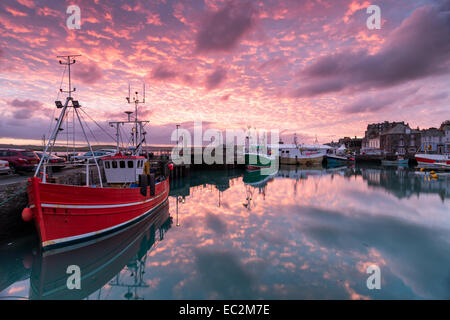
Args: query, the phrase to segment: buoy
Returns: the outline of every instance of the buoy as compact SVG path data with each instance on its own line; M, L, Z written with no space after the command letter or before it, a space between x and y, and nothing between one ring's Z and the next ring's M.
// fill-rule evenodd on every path
M172 171L174 166L173 167L173 163L171 163L167 166L170 168L168 169Z
M433 171L430 171L431 176L432 175L435 174L435 171L431 170Z
M438 175L436 174L432 174L432 178L435 179L439 178L438 177Z
M29 207L25 208L24 208L22 212L22 219L27 222L32 220L33 216L31 208L27 208Z

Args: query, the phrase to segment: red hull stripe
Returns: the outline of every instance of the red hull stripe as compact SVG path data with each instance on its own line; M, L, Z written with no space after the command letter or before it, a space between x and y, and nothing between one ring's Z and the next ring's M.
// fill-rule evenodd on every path
M427 163L434 163L437 161L433 159L431 159L416 157L416 159L418 162Z
M132 219L112 227L92 232L79 235L46 241L41 243L44 250L46 250L64 245L72 244L102 236L106 235L126 227L141 220L149 214L159 208L165 201L163 201L157 205L149 210L138 216ZM158 197L165 195L163 194L159 195ZM165 200L168 198L168 193Z

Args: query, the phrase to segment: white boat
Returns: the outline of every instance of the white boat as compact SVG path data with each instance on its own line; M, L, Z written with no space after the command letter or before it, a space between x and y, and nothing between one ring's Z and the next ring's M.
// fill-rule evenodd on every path
M332 149L330 146L318 144L316 139L316 144L298 144L296 133L294 136L294 144L280 144L279 147L280 164L284 164L305 165L309 166L314 165L321 164L325 155L326 155L328 150Z
M419 165L431 166L436 165L450 165L450 154L416 154L415 157Z
M279 151L280 159L281 164L309 165L320 164L322 161L327 149L321 149L311 150L309 147L312 145L307 145L305 149L305 145L280 145Z

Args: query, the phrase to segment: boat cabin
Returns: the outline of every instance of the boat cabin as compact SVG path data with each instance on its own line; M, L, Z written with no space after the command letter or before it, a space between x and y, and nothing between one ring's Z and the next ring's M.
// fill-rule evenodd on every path
M125 156L121 154L117 154L114 156L106 157L102 158L105 174L107 182L111 184L126 183L136 183L139 179L139 175L143 174L144 168L144 164L146 160L144 156Z

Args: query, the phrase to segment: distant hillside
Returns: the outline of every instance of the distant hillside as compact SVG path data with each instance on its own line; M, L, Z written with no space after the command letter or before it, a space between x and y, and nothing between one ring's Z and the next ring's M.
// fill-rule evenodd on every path
M43 147L42 146L30 145L22 145L4 144L0 144L0 148L22 149L34 150L35 151L42 151ZM117 147L114 145L92 145L93 150L102 149L114 149ZM85 151L89 151L89 147L85 146L83 147L69 147L69 151L76 150L74 151L80 152ZM54 149L55 152L63 152L67 151L67 147L63 146L55 146Z

